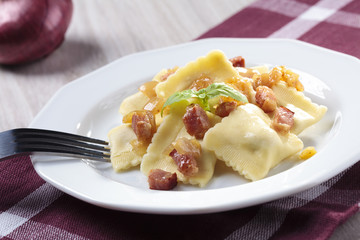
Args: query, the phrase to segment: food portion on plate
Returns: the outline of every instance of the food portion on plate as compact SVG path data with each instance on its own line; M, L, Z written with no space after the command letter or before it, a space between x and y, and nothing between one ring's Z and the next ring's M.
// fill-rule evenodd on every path
M303 92L304 88L300 80L301 76L283 66L269 67L265 66L245 67L245 59L239 56L229 59L220 50L215 50L181 67L161 70L152 80L141 85L138 92L122 101L119 112L123 117L123 123L108 133L111 150L111 160L113 169L120 172L140 165L140 171L148 177L150 189L167 190L174 188L178 182L204 187L212 178L217 161L222 161L250 181L255 181L266 177L270 169L288 157L298 154L298 159L307 159L317 152L312 146L305 146L298 135L305 129L319 121L327 111L326 107L312 102Z

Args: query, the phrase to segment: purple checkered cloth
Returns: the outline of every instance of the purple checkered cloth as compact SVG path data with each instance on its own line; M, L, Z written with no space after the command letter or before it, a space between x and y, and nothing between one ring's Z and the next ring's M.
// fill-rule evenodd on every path
M360 162L324 183L303 192L271 202L242 209L213 214L184 216L153 215L132 213L109 210L88 204L61 192L42 180L35 172L29 158L25 156L0 162L0 239L152 239L328 239L336 228L359 210L360 196ZM360 58L360 0L260 0L232 16L224 22L203 34L200 38L213 37L249 37L272 38L290 38L297 39L349 54Z

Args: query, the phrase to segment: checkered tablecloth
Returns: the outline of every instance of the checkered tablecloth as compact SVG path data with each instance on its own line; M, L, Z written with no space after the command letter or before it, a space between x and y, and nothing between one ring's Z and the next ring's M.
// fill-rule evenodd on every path
M360 162L331 179L309 190L275 201L247 208L214 214L182 216L171 216L140 214L114 211L97 207L81 201L61 192L42 180L35 172L29 158L25 156L0 162L0 239L150 239L327 239L338 226L359 210L360 194ZM222 23L205 33L198 38L215 37L248 37L271 38L290 38L297 39L359 57L360 57L360 0L260 0L234 15Z

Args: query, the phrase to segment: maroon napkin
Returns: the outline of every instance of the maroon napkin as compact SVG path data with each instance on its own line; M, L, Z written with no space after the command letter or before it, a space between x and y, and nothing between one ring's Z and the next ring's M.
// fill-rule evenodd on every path
M100 208L81 201L61 192L42 180L35 172L29 158L25 156L0 162L0 239L226 239L326 239L330 237L334 229L359 210L360 196L360 162L331 179L309 190L272 202L243 209L213 214L182 216L153 215L122 212ZM199 38L214 37L269 37L294 38L339 51L355 56L360 58L360 1L356 0L260 0L246 8L204 34Z

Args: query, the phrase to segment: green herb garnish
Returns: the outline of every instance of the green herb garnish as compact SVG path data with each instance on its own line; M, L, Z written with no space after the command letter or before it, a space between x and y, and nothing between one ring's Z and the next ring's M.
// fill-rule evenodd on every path
M209 111L210 109L209 103L209 99L219 96L224 96L233 98L233 99L247 103L249 101L245 95L229 86L224 83L214 83L205 88L198 90L200 91L195 91L190 89L178 92L175 93L168 98L164 104L161 111L161 116L163 115L163 111L165 107L181 101L186 100L190 98L196 98L200 101L200 105L206 110Z

